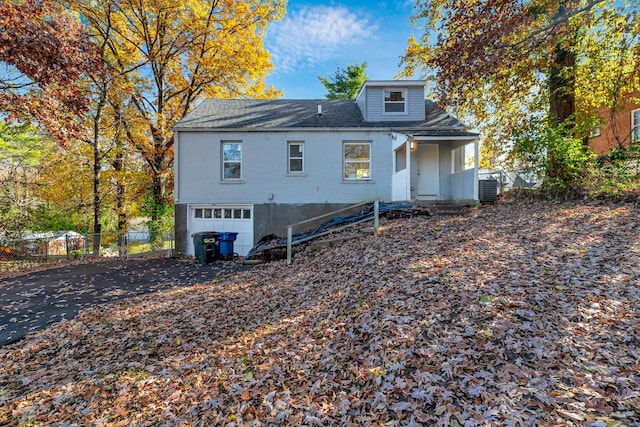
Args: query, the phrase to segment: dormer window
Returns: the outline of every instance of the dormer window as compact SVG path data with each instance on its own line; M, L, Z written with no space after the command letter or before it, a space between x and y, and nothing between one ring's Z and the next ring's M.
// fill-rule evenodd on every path
M384 89L384 114L404 114L407 112L406 103L406 89Z

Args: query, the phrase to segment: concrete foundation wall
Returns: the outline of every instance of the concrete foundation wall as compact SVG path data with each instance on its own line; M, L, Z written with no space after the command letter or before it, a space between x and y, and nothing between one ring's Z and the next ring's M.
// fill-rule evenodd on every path
M275 234L282 237L286 237L287 229L287 225L299 222L345 208L354 204L336 203L285 204L273 204L268 204L254 205L254 235L256 241L269 234ZM310 229L316 227L330 218L325 218L314 223L306 224L293 230L294 233ZM347 215L351 212L340 213L339 216Z
M179 256L183 255L187 253L187 246L188 232L187 228L188 224L188 206L185 204L176 204L174 210L174 218L175 240L175 253Z
M254 243L269 234L275 234L281 237L286 237L288 225L306 220L352 206L354 203L322 203L300 204L278 204L273 203L253 205L253 211ZM176 252L179 256L187 253L188 240L190 237L187 229L188 219L188 204L177 204L175 208L175 242ZM314 222L295 228L294 233L311 229L318 226L330 218L324 218ZM358 212L365 207L361 207L348 211L342 212L337 216L344 216Z

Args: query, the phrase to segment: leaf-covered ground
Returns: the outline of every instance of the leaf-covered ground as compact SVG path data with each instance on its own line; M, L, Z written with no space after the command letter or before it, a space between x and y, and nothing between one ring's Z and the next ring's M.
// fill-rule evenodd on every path
M234 278L132 299L83 312L79 317L56 325L0 350L0 422L67 425L321 425L330 426L427 425L546 425L623 426L640 424L640 207L631 205L523 204L492 205L472 211L465 217L426 217L389 221L379 237L362 234L335 247L298 253L292 266L273 263L237 274Z

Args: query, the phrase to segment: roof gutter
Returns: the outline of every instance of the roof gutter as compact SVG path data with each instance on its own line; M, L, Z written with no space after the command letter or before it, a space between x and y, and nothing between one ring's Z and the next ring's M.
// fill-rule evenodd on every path
M214 128L180 127L172 127L173 132L209 132L232 133L238 133L271 132L275 133L288 132L376 132L420 133L424 133L432 131L455 131L454 129L432 128L433 129L402 127L347 127L341 128L321 127L317 128L307 127L264 128ZM476 138L480 135L474 133L471 135L459 135L463 138ZM436 138L433 136L416 136L415 139L430 138Z

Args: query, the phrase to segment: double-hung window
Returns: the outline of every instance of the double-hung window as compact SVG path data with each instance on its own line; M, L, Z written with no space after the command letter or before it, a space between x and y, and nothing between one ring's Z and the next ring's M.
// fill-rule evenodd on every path
M357 142L343 142L343 180L371 180L371 142Z
M640 109L639 109L632 111L632 118L631 122L632 134L632 142L634 143L636 142L640 142Z
M407 112L406 105L406 90L402 89L384 89L384 114L403 114Z
M222 176L223 180L242 180L242 145L240 141L222 141Z
M292 174L299 174L304 172L304 145L303 141L289 141L287 145L287 173Z

